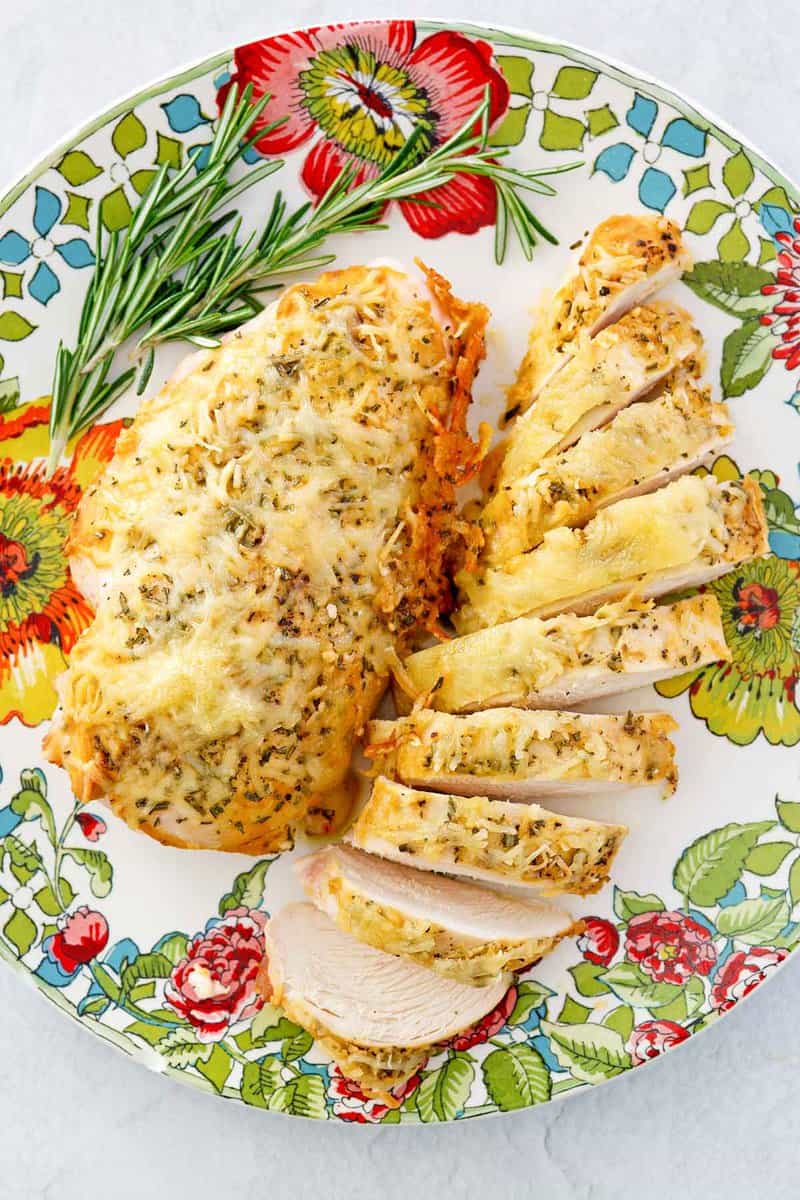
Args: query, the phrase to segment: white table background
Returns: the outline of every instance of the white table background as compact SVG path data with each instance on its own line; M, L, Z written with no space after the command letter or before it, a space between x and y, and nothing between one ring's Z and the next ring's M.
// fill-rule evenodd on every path
M442 1128L370 1129L318 1125L219 1102L144 1070L78 1029L10 971L0 971L0 1200L74 1200L101 1196L110 1200L235 1198L321 1196L361 1198L501 1196L580 1200L686 1197L706 1200L797 1197L800 1144L796 1120L800 1050L797 1038L798 964L794 962L717 1028L651 1067L544 1109ZM90 116L150 80L215 51L281 29L348 17L425 15L502 22L582 45L655 75L732 124L794 178L800 178L800 80L796 57L799 10L793 0L748 5L734 0L675 0L660 4L622 0L508 0L502 5L481 0L382 0L280 0L263 6L242 0L1 0L0 5L0 181L9 182L49 147Z

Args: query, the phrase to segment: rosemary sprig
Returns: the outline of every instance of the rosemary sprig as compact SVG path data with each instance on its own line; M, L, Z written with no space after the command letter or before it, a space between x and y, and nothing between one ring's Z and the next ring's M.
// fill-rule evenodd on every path
M344 169L315 206L307 202L291 213L279 191L262 232L239 241L241 221L227 207L237 195L283 165L278 161L263 164L233 183L228 174L241 153L243 137L267 103L268 96L252 104L249 87L239 99L231 88L204 166L191 178L191 162L172 175L163 167L145 192L124 235L111 234L104 248L98 229L96 268L82 311L75 351L58 345L51 408L49 469L53 469L70 437L99 416L139 375L138 392L143 391L153 367L155 347L167 341L184 340L206 348L217 344L218 335L256 314L263 306L260 295L289 273L308 271L332 262L334 255L320 251L331 236L386 227L377 223L389 201L412 200L462 174L479 174L493 180L497 198L495 258L503 261L511 228L528 260L539 238L555 241L525 201L524 192L553 197L555 190L543 177L574 169L578 162L528 172L502 164L509 151L489 145L489 99L486 95L474 113L452 137L421 160L417 160L421 131L415 131L380 176L354 186L356 171ZM116 375L112 371L116 348L138 332L131 365ZM262 128L245 146L265 135Z
M270 98L266 95L253 104L249 85L239 99L233 87L221 114L204 166L196 172L192 158L172 174L165 164L158 171L142 197L124 234L112 232L103 244L101 223L97 228L94 272L82 307L75 350L58 343L51 400L49 472L54 469L69 438L96 419L134 380L136 366L112 375L114 355L119 346L141 328L162 317L181 286L179 276L214 254L227 237L222 231L234 219L234 212L221 210L246 189L282 167L282 160L265 162L234 183L230 178L230 169L250 143L243 138ZM144 365L142 389L152 367L152 359Z

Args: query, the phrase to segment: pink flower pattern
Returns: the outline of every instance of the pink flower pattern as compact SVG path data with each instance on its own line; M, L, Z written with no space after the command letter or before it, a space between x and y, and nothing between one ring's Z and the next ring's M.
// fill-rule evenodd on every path
M715 964L717 956L710 931L683 913L675 911L643 912L631 918L627 928L625 950L627 957L640 966L654 981L682 985L693 975L707 976Z
M634 1028L628 1040L627 1046L633 1065L636 1066L659 1056L667 1050L689 1038L690 1034L687 1029L673 1021L664 1019L655 1019L643 1022Z
M618 949L620 940L619 932L611 921L594 916L584 918L585 928L577 943L584 959L596 965L608 966Z
M313 141L301 171L302 182L317 200L344 169L352 169L354 185L375 176L390 163L414 131L420 159L453 135L474 112L488 88L492 125L506 113L510 97L508 84L494 63L490 44L444 29L419 41L413 21L370 21L312 28L255 42L236 49L232 79L219 90L218 101L222 107L231 84L252 85L256 97L269 93L271 97L254 128L266 130L255 146L262 155L282 155ZM464 175L397 204L412 231L424 238L437 238L451 231L469 235L496 222L496 196L494 184L481 175ZM266 126L282 118L284 123L271 131Z
M241 907L230 910L204 933L199 934L189 943L186 956L177 963L165 988L165 1000L177 1012L186 1018L195 1029L199 1040L208 1042L222 1039L233 1024L255 1014L264 1003L256 988L256 977L264 955L264 937L265 915L256 910Z
M788 951L783 948L755 947L748 950L735 952L727 959L715 978L711 993L711 1006L718 1011L726 1012L740 1000L749 995L768 975L788 957Z

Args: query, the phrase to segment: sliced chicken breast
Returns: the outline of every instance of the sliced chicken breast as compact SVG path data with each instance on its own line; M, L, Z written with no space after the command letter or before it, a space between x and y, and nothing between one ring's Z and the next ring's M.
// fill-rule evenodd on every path
M482 988L447 979L407 959L388 954L344 933L327 915L310 903L293 903L281 909L266 926L266 958L258 980L265 999L282 1007L288 1017L307 1029L333 1057L345 1075L358 1081L363 1090L380 1095L410 1077L436 1046L472 1026L501 1001L511 977L504 974Z
M674 792L677 781L674 745L669 736L678 724L666 713L586 714L561 711L525 711L517 708L505 707L459 716L423 709L397 721L372 721L368 727L366 752L380 773L412 786L471 795L482 794L522 801L546 797L560 797L661 783L665 795Z
M582 252L575 271L571 273L550 301L544 305L532 328L527 353L520 367L515 384L509 390L508 417L525 410L537 397L547 382L575 353L582 338L591 338L662 287L678 278L691 264L691 257L682 242L679 228L665 217L653 215L616 215L597 226Z
M380 950L408 958L445 976L473 986L486 986L509 970L521 969L550 951L562 938L583 929L568 913L549 903L516 896L399 864L348 846L331 846L298 861L295 868L310 899L346 932Z
M605 427L583 435L575 445L557 455L545 459L535 471L500 487L485 509L480 522L486 540L482 557L490 564L502 562L537 546L551 528L583 526L601 509L631 496L647 493L696 468L731 442L735 430L726 404L712 402L709 388L698 388L688 380L675 380L674 385L656 398L621 411Z
M413 789L379 776L374 782L369 798L347 836L355 847L411 866L493 882L538 887L548 894L564 893L593 894L606 883L612 861L628 831L626 826L554 814L535 804L522 804L481 796L463 796Z
M760 486L747 477L743 482L719 483L713 476L680 478L653 493L622 500L599 512L583 529L550 529L536 549L474 573L463 571L457 576L463 603L452 619L460 634L525 615L548 616L568 610L581 614L591 612L602 604L636 592L646 598L685 588L701 585L727 572L735 565L769 552Z
M521 618L421 650L405 660L396 680L406 693L436 709L451 712L468 712L505 705L553 709L568 708L595 698L645 686L712 662L731 659L722 625L719 604L712 594L701 594L663 607L645 603L630 608L622 604L611 605L591 616L580 617L568 612L552 619Z
M653 390L682 363L689 373L699 373L702 359L702 337L689 314L677 307L655 303L634 309L615 324L602 331L595 339L583 341L568 364L542 389L536 401L511 427L496 476L498 488L528 473L546 457L564 450L584 433L609 421L615 414Z

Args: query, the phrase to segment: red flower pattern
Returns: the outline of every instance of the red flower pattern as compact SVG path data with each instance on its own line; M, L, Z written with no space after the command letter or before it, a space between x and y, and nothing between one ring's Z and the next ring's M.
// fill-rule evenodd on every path
M372 1097L363 1092L357 1082L344 1076L339 1067L334 1065L330 1071L330 1080L328 1092L333 1101L333 1113L342 1120L360 1123L379 1123L389 1110L399 1108L403 1102L419 1085L421 1081L420 1073L416 1073L403 1083L392 1089L385 1098Z
M49 941L46 948L49 956L56 961L65 973L72 974L82 965L90 962L106 948L109 935L109 928L105 917L100 913L84 906L59 919L59 928Z
M578 947L585 960L597 965L608 966L618 949L620 940L619 934L613 923L608 920L593 916L584 918L585 931L577 940Z
M470 1029L454 1037L448 1044L454 1049L460 1051L466 1050L483 1043L496 1035L506 1024L516 1004L518 993L516 986L512 985L498 1005Z
M165 989L165 1000L195 1027L199 1040L209 1042L222 1039L232 1024L254 1014L261 1008L263 1001L256 989L256 976L264 955L264 935L265 917L263 913L242 907L228 911L223 918L204 933L198 934L189 944L186 955L174 968Z
M270 38L237 48L231 80L219 90L218 103L222 106L230 86L252 84L255 97L270 93L271 98L254 128L266 130L255 146L264 155L287 153L321 135L311 148L300 174L312 196L318 199L344 168L354 170L354 184L375 176L388 165L415 131L419 159L453 135L478 107L488 87L492 124L507 111L510 88L493 62L489 44L450 30L438 31L418 43L413 21L377 21L324 26ZM408 225L420 236L433 239L450 232L470 234L496 221L495 185L483 176L463 176L398 203ZM285 122L271 131L267 125L284 117Z
M43 458L47 454L49 407L35 401L0 415L0 527L4 532L0 536L0 725L16 719L31 727L52 716L58 701L53 681L64 670L70 650L93 618L93 610L72 579L64 548L72 516L83 494L111 457L123 420L93 427L78 439L70 461L60 464L51 476L46 476Z
M773 970L788 957L788 951L783 948L755 947L747 951L740 951L731 955L722 966L715 978L711 993L711 1006L724 1013L753 991L766 977L769 972Z
M708 976L718 958L709 930L684 914L676 911L659 911L637 914L629 922L626 939L626 954L630 960L641 965L642 970L657 982L683 984L694 974Z
M86 812L79 812L75 818L76 822L79 826L83 835L88 841L95 842L103 835L107 832L107 826L105 821L101 818L92 813Z
M785 361L786 369L793 370L800 367L800 218L794 218L794 235L786 231L778 232L774 238L782 246L777 256L776 283L766 285L761 289L764 295L778 297L770 313L761 317L762 324L772 327L774 332L780 336L782 344L773 350L773 358Z
M627 1047L634 1066L642 1065L646 1061L657 1057L667 1050L689 1038L689 1032L674 1021L662 1019L644 1021L634 1028L627 1043Z
M733 586L733 598L735 602L732 612L737 631L741 635L752 632L757 637L765 631L772 629L780 622L781 616L778 590L756 582L745 583L740 577Z

